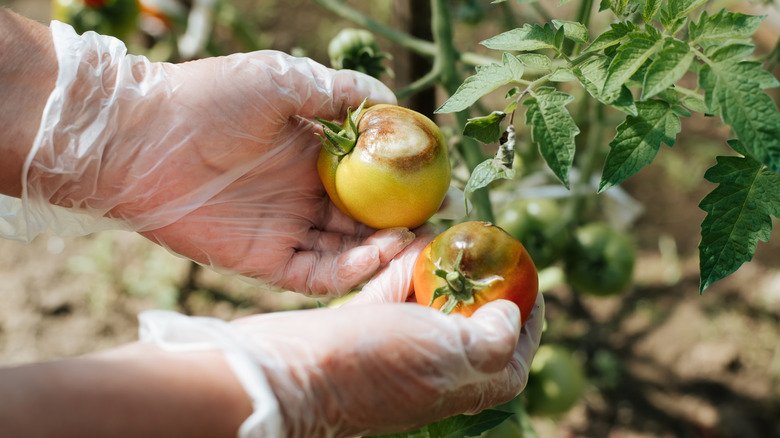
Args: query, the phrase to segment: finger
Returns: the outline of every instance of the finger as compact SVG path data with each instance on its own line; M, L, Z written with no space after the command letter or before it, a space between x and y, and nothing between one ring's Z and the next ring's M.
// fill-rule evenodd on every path
M476 369L485 373L495 373L504 369L509 363L515 353L521 329L521 317L519 309L514 303L506 300L498 300L482 305L470 318L461 319L461 338L470 364Z
M324 219L322 222L322 229L328 231L365 237L377 231L347 216L342 212L329 200L328 201L325 211Z
M406 229L389 229L378 232L379 236L369 239L361 245L340 253L326 253L311 251L302 251L294 252L284 267L282 287L310 294L325 294L339 296L348 292L361 283L369 279L382 265L383 261L388 261L405 248L412 240L413 235Z
M412 290L412 280L415 261L432 237L426 235L418 238L404 249L401 253L392 260L388 264L382 271L369 281L355 297L345 305L359 305L373 303L394 303L405 302Z

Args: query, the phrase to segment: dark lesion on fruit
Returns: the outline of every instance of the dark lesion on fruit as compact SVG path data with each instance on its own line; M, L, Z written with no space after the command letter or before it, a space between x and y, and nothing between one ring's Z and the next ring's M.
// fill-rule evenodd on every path
M359 121L360 140L364 149L370 152L374 161L392 163L394 168L413 171L436 159L437 154L441 153L442 144L437 140L437 134L431 127L426 124L414 119L409 120L409 115L402 111L385 109L382 114L373 115L369 112ZM409 155L400 155L377 153L381 149L372 149L372 147L379 148L391 147L396 140L404 134L395 132L400 128L398 123L409 123L415 128L420 130L420 137L426 139L426 144L421 147L413 148L416 153ZM402 118L407 120L400 122ZM387 122L389 117L391 121Z

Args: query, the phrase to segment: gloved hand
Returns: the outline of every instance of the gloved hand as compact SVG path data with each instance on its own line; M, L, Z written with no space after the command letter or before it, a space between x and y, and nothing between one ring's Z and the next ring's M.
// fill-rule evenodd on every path
M22 221L11 227L0 224L0 232L25 234L28 240L47 228L62 234L79 235L113 227L136 231L174 252L213 267L259 279L280 288L319 294L342 294L366 280L410 242L415 236L405 228L376 232L344 216L328 199L315 169L320 146L314 116L341 122L349 106L355 108L367 97L370 103L395 102L394 94L377 80L356 72L331 70L310 60L269 51L200 60L181 64L151 63L145 58L126 54L126 47L118 40L89 32L80 37L66 24L53 22L51 28L59 65L58 81L43 115L41 127L24 171L22 205L9 206L7 197L0 202L0 216ZM58 206L70 208L76 214L66 214Z
M510 400L524 388L533 356L538 348L544 316L544 302L540 293L535 309L521 331L518 307L510 302L501 300L484 305L470 318L444 313L412 303L393 303L389 301L404 301L411 290L411 267L427 240L419 238L380 273L351 301L339 308L284 312L248 317L229 323L207 318L189 318L175 314L155 311L142 314L142 339L153 341L167 349L214 348L222 350L254 402L256 412L241 426L240 437L345 437L367 434L391 433L412 430L433 421L461 413L474 413Z

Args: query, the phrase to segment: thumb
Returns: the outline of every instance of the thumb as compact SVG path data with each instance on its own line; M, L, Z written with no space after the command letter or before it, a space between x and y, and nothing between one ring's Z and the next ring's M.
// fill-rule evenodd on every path
M355 297L345 305L357 305L373 303L397 303L406 301L412 290L412 282L415 263L421 252L434 236L425 235L418 237L387 265L382 271L369 281Z
M471 317L461 319L461 338L469 361L474 368L485 373L494 373L504 369L512 358L516 348L521 328L521 317L519 309L514 303L506 300L497 300L488 303L479 308Z

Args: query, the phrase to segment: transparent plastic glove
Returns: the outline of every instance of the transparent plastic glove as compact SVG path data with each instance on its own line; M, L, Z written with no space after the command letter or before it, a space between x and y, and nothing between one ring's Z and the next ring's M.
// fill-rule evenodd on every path
M455 414L474 413L510 400L525 387L531 362L539 344L544 316L544 304L541 293L533 312L521 331L519 311L513 303L501 300L482 307L470 318L443 313L414 303L387 303L394 299L405 300L404 291L410 292L409 277L410 263L423 247L426 239L418 239L371 281L357 297L340 308L284 312L248 317L227 323L211 319L191 318L165 312L142 313L142 333L155 334L143 337L167 348L217 348L224 351L241 381L255 402L255 413L242 426L240 436L342 437L407 431Z
M22 206L14 219L24 221L23 226L10 227L30 238L48 227L61 234L85 234L110 227L137 231L174 252L213 267L259 279L280 288L319 294L341 294L366 280L415 237L406 228L376 232L345 217L329 200L316 173L316 161L321 145L315 133L319 128L312 120L314 116L339 121L365 98L372 102L395 102L394 94L377 80L356 72L332 70L310 60L267 51L194 61L181 64L151 63L145 58L126 54L125 46L118 40L89 32L80 37L66 24L52 22L51 27L60 68L56 86L45 109L42 124L24 171ZM69 207L76 214L66 214L55 206Z

